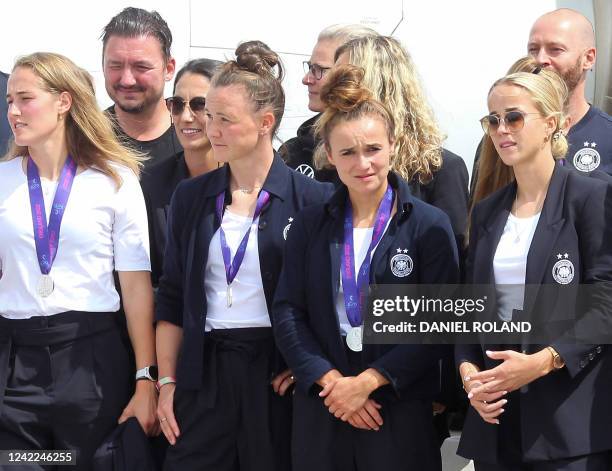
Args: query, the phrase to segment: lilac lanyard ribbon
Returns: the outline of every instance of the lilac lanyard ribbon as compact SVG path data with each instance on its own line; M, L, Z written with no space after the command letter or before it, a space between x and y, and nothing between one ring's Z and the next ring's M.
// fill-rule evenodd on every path
M221 249L225 268L227 285L230 286L238 272L242 263L246 250L251 229L250 225L246 233L243 237L239 245L233 260L231 260L231 252L226 240L224 231L221 225L223 218L225 191L223 191L217 195L216 202L216 210L220 225L220 237ZM270 198L269 192L261 190L258 196L255 211L253 217L253 222L257 219Z
M379 205L376 215L376 220L370 244L363 262L355 280L355 260L353 236L353 227L352 206L349 199L347 199L344 226L344 236L342 266L341 270L345 307L348 320L352 327L359 327L362 323L361 308L366 294L370 276L371 253L381 239L391 215L393 200L393 191L389 184L385 193Z
M61 224L78 166L69 154L61 172L57 189L53 201L48 224L38 168L32 159L28 156L27 167L27 177L36 251L40 270L43 275L49 274L57 253Z

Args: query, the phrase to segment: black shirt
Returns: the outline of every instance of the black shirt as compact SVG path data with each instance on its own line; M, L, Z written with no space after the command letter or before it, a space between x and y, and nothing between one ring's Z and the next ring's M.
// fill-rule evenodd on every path
M314 152L319 142L314 135L314 125L321 114L318 114L306 121L298 128L296 137L288 140L279 148L279 153L283 158L289 167L305 175L318 181L331 182L337 187L341 184L340 180L335 169L328 168L317 170L313 162L313 158Z
M166 240L168 211L173 193L179 183L189 177L189 172L184 157L184 152L182 151L175 156L153 163L142 176L141 184L146 204L149 228L152 280L153 285L157 287L163 264L163 256Z
M149 155L149 160L145 161L145 171L157 162L174 157L183 150L181 145L176 135L172 124L162 135L155 139L148 141L143 141L137 140L127 135L119 125L116 120L116 116L114 106L110 106L106 111L109 115L115 124L115 132L118 138L127 143L138 151Z

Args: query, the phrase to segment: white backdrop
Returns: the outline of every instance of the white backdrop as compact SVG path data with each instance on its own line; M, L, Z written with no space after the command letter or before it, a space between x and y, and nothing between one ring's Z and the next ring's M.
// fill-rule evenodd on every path
M576 8L592 20L592 0L508 0L504 1L478 0L321 0L279 2L268 0L226 0L222 2L199 0L107 0L103 2L77 3L65 0L32 0L3 2L3 19L0 34L0 70L9 72L16 57L39 50L58 52L68 56L94 75L100 103L104 108L111 103L105 91L101 70L101 31L110 18L127 5L159 11L171 28L174 40L172 50L179 66L190 58L205 57L220 59L230 58L237 44L244 40L261 39L280 54L288 71L284 83L287 94L287 107L279 134L283 140L292 137L300 123L309 117L305 87L301 84L302 70L301 62L308 58L320 30L333 23L363 23L383 34L394 34L406 47L414 58L440 124L448 137L445 146L463 157L471 171L474 151L481 137L478 119L486 113L486 94L490 84L504 73L514 60L525 54L528 33L532 23L542 13L563 6ZM166 96L171 96L171 84L167 84ZM593 94L591 83L588 93Z

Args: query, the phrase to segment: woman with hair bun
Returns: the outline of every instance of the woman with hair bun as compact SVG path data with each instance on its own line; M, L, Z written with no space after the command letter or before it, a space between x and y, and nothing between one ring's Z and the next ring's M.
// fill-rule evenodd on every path
M295 380L275 347L269 314L280 273L285 242L295 216L304 207L324 201L331 191L332 185L319 183L289 169L272 147L272 140L284 112L283 71L279 57L262 42L250 40L236 49L236 59L223 64L212 77L206 100L206 132L217 161L227 164L219 169L180 183L170 204L167 242L156 307L160 394L158 414L163 432L171 444L165 465L165 470L289 470L290 396L288 392Z
M563 132L567 87L558 74L543 70L539 73L514 73L495 81L488 94L489 114L480 120L485 134L485 145L494 151L481 153L480 169L492 169L489 196L477 201L471 215L467 283L495 286L494 310L486 314L499 321L521 320L531 323L531 334L515 345L457 345L455 356L471 406L465 422L458 453L474 460L476 470L592 471L612 469L612 440L608 432L612 417L612 409L609 405L612 377L610 342L612 298L609 293L612 280L612 226L610 222L612 195L609 182L589 177L555 163L567 153L568 144Z
M273 309L275 338L297 381L294 403L292 457L294 470L441 470L438 445L431 418L431 401L439 389L438 361L445 352L445 347L412 345L362 345L363 300L370 284L456 283L458 279L457 249L449 219L442 211L413 197L408 184L397 173L398 159L393 154L395 125L393 115L362 85L364 70L347 64L333 70L321 94L326 107L316 127L328 160L336 169L342 184L326 204L307 208L297 217L289 234L282 274Z

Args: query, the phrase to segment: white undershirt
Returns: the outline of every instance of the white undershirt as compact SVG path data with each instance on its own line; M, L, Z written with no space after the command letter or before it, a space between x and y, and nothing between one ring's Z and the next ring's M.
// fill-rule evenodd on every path
M232 306L227 308L227 283L220 242L220 230L216 231L210 242L204 282L207 305L207 309L205 330L237 328L270 327L271 325L264 292L259 261L258 242L258 217L254 222L251 216L247 217L238 215L226 209L223 216L222 225L231 254L232 262L240 243L247 230L251 231L242 263L231 285L232 289Z
M123 182L119 190L111 178L94 169L88 169L75 176L61 226L58 250L50 274L54 281L54 291L46 299L36 294L36 287L41 276L34 239L27 179L22 166L23 157L0 163L0 269L2 273L0 280L0 316L16 319L55 314L71 310L98 312L111 312L119 310L119 297L114 285L113 269L120 271L150 271L150 266L147 218L143 195L136 175L126 167L114 165ZM41 178L47 221L58 182Z
M355 265L355 279L357 279L358 272L367 254L371 241L372 241L373 227L368 228L354 228L353 231L354 253ZM340 281L340 286L336 300L336 310L339 322L341 335L347 335L352 328L347 316L345 304L342 280L342 274L341 272ZM371 259L375 251L375 247L370 254Z
M512 321L512 309L523 310L524 298L524 288L526 273L527 256L540 217L540 213L527 218L518 218L510 212L494 256L493 265L497 299L498 317L504 321Z

